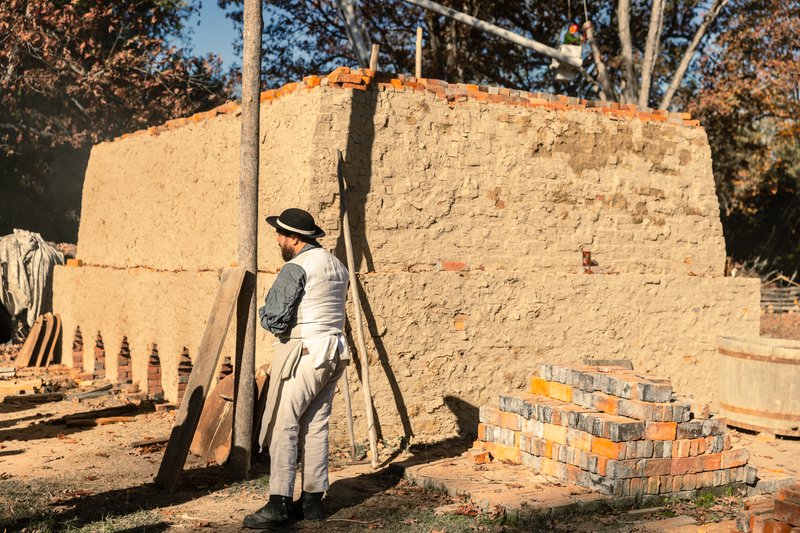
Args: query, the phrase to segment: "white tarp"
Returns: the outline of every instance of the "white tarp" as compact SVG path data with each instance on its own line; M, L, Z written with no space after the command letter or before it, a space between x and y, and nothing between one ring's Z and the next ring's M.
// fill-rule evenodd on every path
M45 242L39 234L15 228L13 234L0 237L0 299L11 315L26 323L29 328L38 316L52 310L52 286L54 265L64 264L64 255ZM25 316L18 316L24 312Z

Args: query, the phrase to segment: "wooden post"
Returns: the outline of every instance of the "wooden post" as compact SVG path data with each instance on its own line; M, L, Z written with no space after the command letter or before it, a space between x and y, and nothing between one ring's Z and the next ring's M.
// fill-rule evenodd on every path
M249 476L252 448L252 431L253 423L256 332L255 328L256 302L258 195L260 84L261 66L262 0L244 0L243 40L242 97L239 198L238 205L238 248L239 266L245 269L246 273L237 315L237 349L235 365L236 384L234 398L234 413L230 462L233 473L242 480Z
M377 71L378 65L379 45L373 44L371 48L371 52L369 64L369 68L373 71Z
M344 397L347 420L347 425L350 442L350 447L351 461L355 463L356 459L355 438L354 434L353 419L350 394L349 381L349 376L348 367L345 367L345 371L342 376L343 386L342 392Z
M377 434L374 422L373 404L371 394L369 376L369 362L365 340L361 306L355 269L345 195L345 186L343 172L343 158L340 150L337 150L337 170L339 186L342 227L342 232L344 237L347 259L347 266L349 274L351 297L353 301L359 357L362 371L362 387L366 410L372 460L372 468L378 468ZM377 56L377 52L372 55Z
M416 32L416 43L415 66L415 78L422 78L422 47L423 31L422 27L418 26Z

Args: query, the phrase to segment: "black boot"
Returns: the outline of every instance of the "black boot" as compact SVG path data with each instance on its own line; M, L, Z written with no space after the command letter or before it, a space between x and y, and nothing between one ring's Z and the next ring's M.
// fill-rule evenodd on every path
M320 520L324 519L324 512L322 502L323 492L310 493L304 491L301 496L302 514L303 519L308 520Z
M289 518L289 506L291 502L291 498L286 496L276 495L270 495L268 504L254 513L245 516L243 523L244 526L251 529L267 529L273 526L287 522Z

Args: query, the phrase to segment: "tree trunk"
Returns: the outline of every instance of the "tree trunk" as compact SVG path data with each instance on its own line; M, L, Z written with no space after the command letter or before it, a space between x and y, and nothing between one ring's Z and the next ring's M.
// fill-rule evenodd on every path
M618 34L620 41L623 64L625 85L623 89L623 98L626 103L636 103L636 78L634 65L630 26L630 0L619 0L617 13L618 21Z
M608 77L607 70L594 35L594 28L590 21L586 21L583 26L586 36L587 41L590 46L597 73L597 80L600 87L600 96L601 100L617 100L618 98Z
M639 106L643 108L648 106L652 76L657 50L659 46L660 38L661 21L663 16L664 0L653 0L646 44L641 71L641 86L639 92Z
M230 464L234 474L241 478L247 478L249 474L252 450L253 413L255 400L254 380L255 360L255 323L256 309L255 296L257 268L258 179L259 157L259 130L262 16L262 0L244 0L243 38L242 95L238 235L239 265L247 270L239 301L237 322L236 385Z
M708 27L721 10L728 2L728 0L715 0L698 29L692 41L685 52L660 105L659 109L664 110L668 108L674 95L679 87L697 48L699 44L706 32Z

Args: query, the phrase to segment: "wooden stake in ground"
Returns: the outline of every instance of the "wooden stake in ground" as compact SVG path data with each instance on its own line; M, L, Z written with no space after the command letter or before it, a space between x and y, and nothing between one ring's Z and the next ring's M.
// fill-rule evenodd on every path
M218 291L200 343L195 361L162 461L155 481L156 485L170 492L174 491L184 464L215 372L222 347L239 295L245 273L244 267L227 268L223 273Z
M371 53L370 57L369 68L373 71L377 71L378 67L378 60L379 50L380 46L374 43L371 48Z
M362 388L364 395L372 460L372 468L378 468L377 435L374 421L373 404L371 394L369 376L369 364L364 334L361 308L353 255L348 216L346 206L343 167L344 161L340 150L337 150L337 170L339 187L342 228L345 243L347 260L347 267L349 272L350 290L354 309L359 357L362 371Z
M345 371L342 376L341 380L343 381L343 388L342 392L344 397L347 420L347 425L350 442L350 453L352 462L356 462L355 435L354 437L353 419L350 394L349 381L349 376L348 367L345 367Z
M415 67L415 78L422 78L422 47L423 31L422 27L418 26L416 32L416 40Z
M262 0L245 0L243 8L243 39L242 98L238 231L238 248L239 266L246 269L237 314L237 341L236 345L234 411L230 463L233 474L243 479L249 476L252 448L253 411L255 402L253 383L255 378L256 312L258 200L259 132L262 14Z

